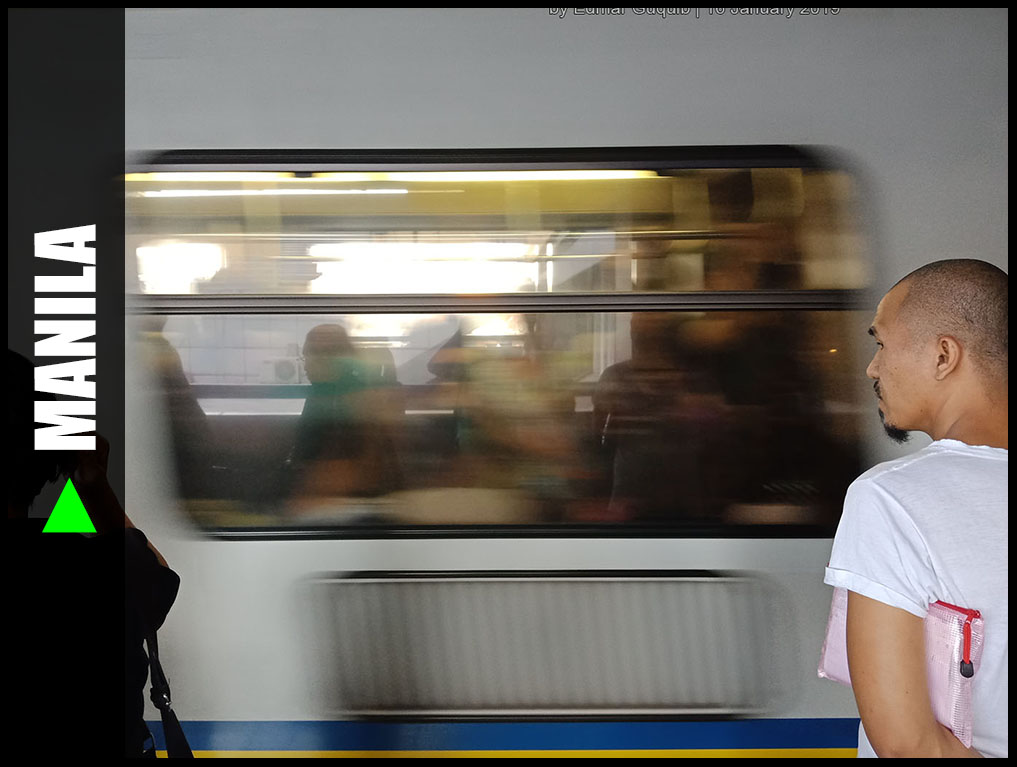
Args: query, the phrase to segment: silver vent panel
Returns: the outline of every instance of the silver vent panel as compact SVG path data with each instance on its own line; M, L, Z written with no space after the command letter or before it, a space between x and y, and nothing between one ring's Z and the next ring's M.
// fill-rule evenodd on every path
M646 576L635 574L445 575L395 574L319 578L310 584L320 658L316 659L329 713L344 715L508 716L727 715L762 713L782 694L781 657L794 657L795 648L778 647L777 636L792 637L788 603L772 585L751 576L695 573Z

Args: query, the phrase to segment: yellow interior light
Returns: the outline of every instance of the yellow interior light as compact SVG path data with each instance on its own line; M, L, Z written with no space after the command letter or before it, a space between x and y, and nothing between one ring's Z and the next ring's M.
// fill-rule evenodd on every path
M247 182L286 181L298 178L291 172L167 172L127 173L124 180L131 182ZM298 179L305 182L307 179Z
M149 198L213 197L258 196L291 196L366 195L397 195L408 194L409 190L402 188L357 189L313 189L303 188L297 189L275 188L266 189L173 189L151 190L134 193L131 195Z
M334 172L324 173L315 173L312 177L334 181L355 181L360 180L418 182L488 182L578 180L614 180L658 178L656 171L641 170L533 170L531 171L503 171L399 172L364 174ZM370 179L359 178L369 174Z

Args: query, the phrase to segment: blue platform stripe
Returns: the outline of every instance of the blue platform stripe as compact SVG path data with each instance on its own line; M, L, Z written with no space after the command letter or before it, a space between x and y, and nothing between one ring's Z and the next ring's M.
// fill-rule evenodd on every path
M701 750L706 749L811 749L856 748L859 721L856 717L825 719L769 719L693 722L489 722L415 723L336 721L187 721L181 723L193 751L475 751L586 750L605 751L635 749ZM161 722L148 722L159 750L166 748Z

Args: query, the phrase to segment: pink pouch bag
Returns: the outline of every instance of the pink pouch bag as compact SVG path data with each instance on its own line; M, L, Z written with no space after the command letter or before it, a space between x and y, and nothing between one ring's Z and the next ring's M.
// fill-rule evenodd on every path
M823 678L849 686L851 685L846 648L847 590L840 587L835 587L832 599L825 640L822 647L818 675Z
M948 728L969 749L972 743L972 683L979 666L984 636L984 623L979 612L938 601L929 605L924 624L927 676L932 707L936 720ZM846 647L847 589L835 588L818 673L820 677L851 686Z

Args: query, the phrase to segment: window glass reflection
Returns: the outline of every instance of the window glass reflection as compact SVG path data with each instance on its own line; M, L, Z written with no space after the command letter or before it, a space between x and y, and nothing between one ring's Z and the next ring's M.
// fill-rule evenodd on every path
M851 178L841 172L788 168L751 169L353 173L137 173L126 178L131 291L151 295L195 294L367 295L679 291L860 288L867 283L865 254L852 217L855 189Z

